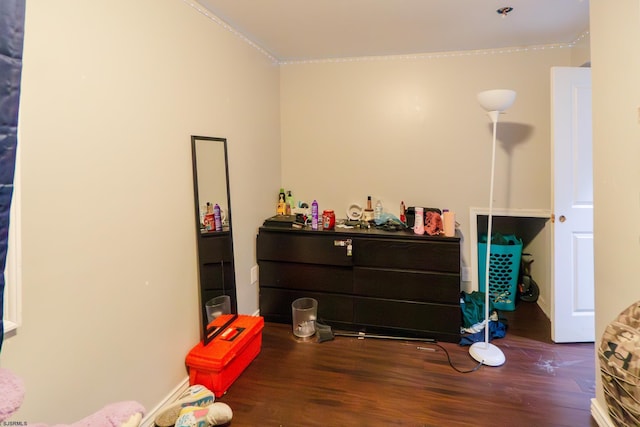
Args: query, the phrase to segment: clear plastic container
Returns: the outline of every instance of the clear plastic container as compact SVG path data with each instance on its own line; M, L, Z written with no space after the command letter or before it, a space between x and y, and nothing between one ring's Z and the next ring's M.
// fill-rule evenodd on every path
M296 337L303 338L309 337L315 334L315 324L317 313L318 301L312 298L299 298L292 302L292 321L293 333Z
M378 200L375 206L374 215L374 219L376 222L380 220L382 216L383 210L383 206L380 200Z

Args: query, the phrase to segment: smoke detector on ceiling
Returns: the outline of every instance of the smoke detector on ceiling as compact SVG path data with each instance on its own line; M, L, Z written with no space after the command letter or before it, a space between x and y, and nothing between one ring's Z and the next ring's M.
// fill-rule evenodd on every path
M513 7L503 7L496 10L496 12L502 16L504 19L512 10L513 12Z

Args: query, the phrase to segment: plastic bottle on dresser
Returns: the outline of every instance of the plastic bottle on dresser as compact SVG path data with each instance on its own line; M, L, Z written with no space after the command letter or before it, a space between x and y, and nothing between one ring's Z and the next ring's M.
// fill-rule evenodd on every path
M312 219L312 230L317 230L318 228L318 219L319 221L318 214L318 204L316 200L315 199L312 203L311 209Z
M294 199L292 195L292 191L288 189L286 199L286 213L287 215L291 215L294 208L295 208L294 203Z
M374 219L377 223L378 222L381 220L383 211L383 207L381 202L382 201L378 200L375 206L374 215Z
M443 229L445 237L455 237L455 213L450 211L447 209L443 209L442 219L443 223Z
M286 195L284 191L284 188L280 188L276 212L277 215L285 215L286 211Z
M405 205L403 201L401 201L400 208L400 221L406 224L406 209Z
M286 206L285 197L283 193L280 193L279 197L279 201L277 207L277 215L285 215L286 211Z
M424 211L422 207L415 207L415 218L414 225L413 230L414 228L414 233L417 234L421 235L425 233L424 224Z
M365 221L372 221L374 218L374 212L372 208L372 205L371 196L367 196L367 202L366 207L364 210L362 218Z

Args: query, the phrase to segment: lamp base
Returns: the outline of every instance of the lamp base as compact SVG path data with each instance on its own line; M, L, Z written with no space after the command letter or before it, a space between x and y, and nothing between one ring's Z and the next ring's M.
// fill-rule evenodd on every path
M505 363L506 360L503 352L496 346L490 343L481 342L477 342L472 344L469 350L470 355L477 361L485 365L490 366L500 366Z

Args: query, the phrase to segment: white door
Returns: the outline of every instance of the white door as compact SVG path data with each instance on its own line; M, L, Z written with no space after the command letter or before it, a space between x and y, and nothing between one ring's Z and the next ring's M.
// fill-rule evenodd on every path
M554 271L551 308L551 337L554 342L593 342L595 337L594 314L593 207L592 117L591 98L591 68L553 67L551 73L551 118L553 161L553 205L554 222L552 227Z

